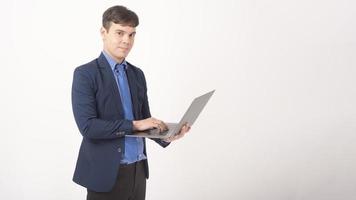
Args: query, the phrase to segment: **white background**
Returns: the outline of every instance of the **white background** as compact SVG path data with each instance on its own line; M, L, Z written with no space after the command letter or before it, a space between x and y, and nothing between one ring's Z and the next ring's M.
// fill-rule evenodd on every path
M216 200L350 200L356 198L356 35L356 2L351 0L247 0L99 1L14 1L0 2L0 20L1 24L0 41L1 70L0 75L1 102L0 147L0 199L9 200L31 199L58 200L85 199L86 190L71 181L79 148L81 137L73 119L70 97L73 69L98 57L102 47L99 31L103 11L114 4L122 4L135 11L141 17L135 45L127 60L144 70L148 83L151 112L155 117L174 122L178 120L194 97L216 88L216 92L187 137L164 149L149 140L148 147L151 177L148 181L146 200L169 200L193 199Z

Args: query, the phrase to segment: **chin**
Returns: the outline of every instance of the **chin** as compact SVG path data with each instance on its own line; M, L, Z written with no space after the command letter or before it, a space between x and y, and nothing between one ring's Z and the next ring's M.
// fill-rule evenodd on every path
M115 57L119 59L124 59L127 55L128 54L124 54L120 53L121 54L115 54Z
M128 51L124 51L120 50L121 51L117 51L115 52L117 56L126 56L128 53Z

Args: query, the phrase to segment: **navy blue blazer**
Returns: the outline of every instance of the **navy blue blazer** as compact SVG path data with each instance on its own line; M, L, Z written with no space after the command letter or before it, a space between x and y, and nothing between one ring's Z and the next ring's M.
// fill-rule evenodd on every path
M73 178L74 182L91 190L99 192L107 192L111 190L115 183L122 157L125 149L124 136L132 134L132 121L124 119L124 113L118 88L113 74L111 68L104 55L102 54L96 59L75 69L74 74L72 88L72 107L76 123L83 137ZM138 68L128 63L126 71L130 89L133 107L133 112L135 120L145 119L151 117L148 103L146 82L143 72ZM165 147L170 144L156 138L156 142ZM147 159L145 162L145 171L147 179L149 175ZM145 139L144 141L144 153L147 157Z

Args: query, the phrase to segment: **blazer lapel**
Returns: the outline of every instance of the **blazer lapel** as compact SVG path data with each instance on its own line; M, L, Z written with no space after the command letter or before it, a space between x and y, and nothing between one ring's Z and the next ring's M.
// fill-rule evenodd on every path
M98 59L99 67L101 68L103 81L108 83L108 89L110 89L113 97L115 98L115 102L114 105L116 108L119 114L123 117L124 115L124 113L120 96L120 93L113 73L111 68L104 55L101 53Z

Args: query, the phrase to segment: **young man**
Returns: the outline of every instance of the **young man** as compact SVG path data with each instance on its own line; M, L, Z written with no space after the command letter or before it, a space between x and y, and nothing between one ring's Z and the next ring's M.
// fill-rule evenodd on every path
M103 44L103 50L98 58L75 69L72 88L72 104L74 116L78 127L83 137L75 171L73 181L87 188L87 200L112 200L141 200L145 199L146 179L148 175L148 168L145 139L141 138L126 137L126 135L135 134L135 131L140 131L155 128L163 131L167 128L163 121L151 117L148 103L146 81L142 71L125 60L133 45L139 20L135 13L122 6L113 6L105 11L103 15L101 33ZM163 147L167 147L169 143L182 137L191 127L187 125L180 130L178 135L164 140L156 139L154 140Z

